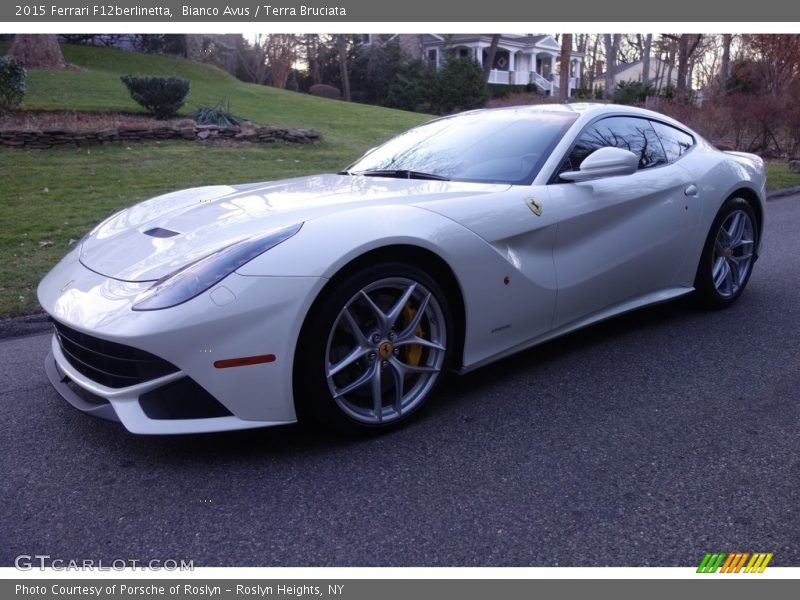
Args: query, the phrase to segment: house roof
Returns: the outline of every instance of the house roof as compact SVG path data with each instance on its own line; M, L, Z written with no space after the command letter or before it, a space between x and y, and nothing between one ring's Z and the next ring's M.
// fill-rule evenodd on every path
M537 47L556 51L560 50L560 45L550 34L500 34L500 46L523 49L524 48ZM423 44L430 45L439 45L445 43L449 40L453 45L466 44L480 42L491 43L492 34L469 33L465 34L455 34L445 37L438 34L424 34L423 39ZM585 56L582 52L572 51L571 56Z
M640 59L629 63L623 63L615 65L613 71L613 75L618 75L630 69L631 68L642 64L644 60ZM651 69L651 73L654 73L654 68L658 62L664 62L659 59L655 57L651 57L650 61ZM600 78L605 77L606 73L605 71L599 75Z

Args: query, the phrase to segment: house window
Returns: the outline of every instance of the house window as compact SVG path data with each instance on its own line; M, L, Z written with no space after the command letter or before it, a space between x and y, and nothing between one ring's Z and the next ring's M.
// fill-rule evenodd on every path
M459 58L463 59L470 58L470 50L467 48L459 48L458 50L458 54Z
M434 67L438 65L438 51L435 47L427 50L427 61Z

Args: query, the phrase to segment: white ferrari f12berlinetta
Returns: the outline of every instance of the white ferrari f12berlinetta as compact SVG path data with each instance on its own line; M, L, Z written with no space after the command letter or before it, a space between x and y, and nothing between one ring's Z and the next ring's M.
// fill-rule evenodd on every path
M693 293L710 307L726 307L745 290L759 251L765 211L765 170L761 158L751 154L718 151L693 130L661 114L623 106L572 104L480 110L437 119L405 133L372 150L341 172L269 182L201 187L166 194L125 209L97 225L40 283L37 297L56 327L45 369L56 390L80 411L118 421L135 433L193 433L279 425L307 419L351 431L384 431L404 422L431 399L445 371L466 372L552 338L630 310Z

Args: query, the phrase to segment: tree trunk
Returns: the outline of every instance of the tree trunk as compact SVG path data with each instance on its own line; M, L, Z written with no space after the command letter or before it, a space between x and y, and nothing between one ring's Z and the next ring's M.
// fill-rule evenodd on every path
M666 82L667 88L673 85L672 78L672 74L674 69L675 63L675 41L671 40L669 45L666 51L667 69L666 76Z
M588 73L588 85L586 86L594 92L594 87L595 79L597 74L596 70L597 66L597 57L600 35L595 33L592 47L591 70L586 64L584 69L584 73Z
M646 88L650 80L650 56L652 41L652 34L647 34L644 39L642 54L642 85Z
M500 34L493 34L492 37L491 42L486 59L483 63L483 69L484 81L488 83L493 65L498 44L499 44Z
M732 41L732 34L723 34L723 51L721 63L720 78L720 94L725 95L727 91L727 84L730 73L730 49Z
M701 34L694 35L690 34L681 34L678 38L678 67L676 89L676 98L679 103L685 103L687 99L687 88L690 84L689 77L689 59L697 47L702 37Z
M351 97L348 66L347 61L347 49L346 36L340 33L337 37L337 44L342 90L342 98L346 101L351 101Z
M560 86L559 101L566 102L569 97L570 56L572 48L572 34L566 33L561 35L560 74Z
M613 98L614 92L614 73L616 66L616 59L617 49L620 38L620 34L614 34L613 36L609 34L604 34L604 40L606 59L606 67L604 87L604 98L609 99Z
M659 60L656 64L655 75L655 94L657 97L660 93L664 77L663 68L664 61L661 58L662 56L659 50L656 57Z
M27 69L64 69L66 66L56 35L16 34L8 51L7 56L20 60Z
M576 87L585 88L587 60L587 51L589 34L579 34L576 47L578 52L582 54L584 58L583 61L580 78L576 81Z
M318 84L322 83L319 64L318 41L318 34L306 34L306 54L309 70L313 84Z
M688 56L688 51L689 37L685 34L681 34L678 39L678 62L677 71L676 98L679 103L684 103L686 99Z

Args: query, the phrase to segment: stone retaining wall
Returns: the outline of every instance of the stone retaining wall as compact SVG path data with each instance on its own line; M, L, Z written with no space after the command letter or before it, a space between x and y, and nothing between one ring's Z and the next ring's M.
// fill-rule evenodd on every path
M34 149L45 149L63 146L83 146L114 142L135 142L174 139L193 141L205 141L217 139L257 143L274 143L279 141L295 143L311 143L323 139L319 133L311 129L297 129L268 126L253 128L230 128L210 126L191 127L125 128L119 128L96 130L74 130L50 129L41 131L31 130L18 130L0 131L0 145L13 148Z

